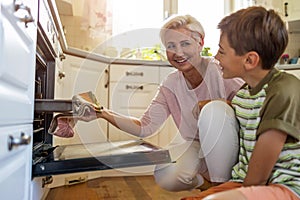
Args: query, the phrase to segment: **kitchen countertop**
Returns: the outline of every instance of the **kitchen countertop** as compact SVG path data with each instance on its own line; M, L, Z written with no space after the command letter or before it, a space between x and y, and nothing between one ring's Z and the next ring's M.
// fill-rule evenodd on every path
M113 58L104 56L100 54L97 54L73 48L68 48L63 51L67 54L87 58L98 61L111 64L122 64L139 65L156 66L169 67L173 67L166 61L157 61L145 60L131 59ZM282 65L276 65L276 69L277 68L281 70L295 70L300 69L300 64L286 64Z
M300 69L300 64L287 64L283 65L277 65L275 66L279 69L286 70L295 70Z
M139 65L156 66L167 67L171 67L171 65L166 61L157 61L145 60L131 59L127 59L117 58L107 57L103 55L90 52L79 49L68 47L64 49L63 48L63 52L67 54L84 58L88 58L92 60L98 61L109 64L122 64Z

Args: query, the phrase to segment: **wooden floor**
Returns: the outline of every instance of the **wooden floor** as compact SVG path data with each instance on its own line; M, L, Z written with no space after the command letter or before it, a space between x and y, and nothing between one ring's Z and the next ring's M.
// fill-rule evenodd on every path
M69 186L64 186L51 189L47 195L46 200L100 200L104 199L113 200L174 200L179 199L182 197L190 196L194 196L200 191L198 190L187 191L181 192L169 192L162 189L154 182L153 176L129 176L125 177L107 177L99 178L87 181L87 182Z

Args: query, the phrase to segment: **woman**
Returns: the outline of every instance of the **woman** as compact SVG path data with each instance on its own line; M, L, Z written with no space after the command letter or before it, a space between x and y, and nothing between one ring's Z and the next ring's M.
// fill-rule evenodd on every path
M178 145L170 145L171 157L177 162L170 164L156 166L154 174L156 182L163 188L167 190L174 191L189 190L204 184L205 179L211 182L223 182L229 180L231 167L235 164L238 147L237 126L232 108L223 101L215 101L208 103L203 109L201 105L212 100L222 99L230 101L243 82L237 79L224 80L217 64L212 58L204 58L200 56L204 43L204 31L201 24L192 16L187 15L183 16L176 16L167 21L161 30L160 36L162 41L166 48L167 58L170 64L178 70L169 74L162 83L155 97L144 114L138 119L132 117L120 115L112 111L105 109L98 115L98 118L103 118L118 128L129 133L139 137L145 137L149 136L157 130L171 114L181 135L185 142ZM200 116L198 121L198 114L200 111ZM199 103L199 106L193 107Z
M156 166L154 176L157 183L163 188L170 191L174 191L189 190L206 184L206 180L212 183L219 183L227 181L230 177L231 168L236 162L238 150L238 145L237 124L233 110L225 101L229 102L243 83L240 79L223 79L219 65L211 58L205 58L200 56L204 43L204 31L201 24L194 18L188 15L174 17L167 21L161 30L160 34L162 42L166 46L167 58L169 62L176 70L168 75L161 84L157 93L145 112L139 119L128 116L121 115L105 108L97 113L97 118L103 118L118 128L133 135L143 138L155 133L171 114L183 140L182 144L169 144L169 150L172 158L175 162ZM62 123L61 130L67 130L62 125L68 123L68 121L58 120ZM88 121L96 118L96 116L85 120Z

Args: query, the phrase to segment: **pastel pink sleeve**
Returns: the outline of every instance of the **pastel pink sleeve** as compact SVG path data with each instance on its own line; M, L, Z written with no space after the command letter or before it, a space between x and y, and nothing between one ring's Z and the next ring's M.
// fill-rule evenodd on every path
M150 104L145 112L141 117L140 119L141 123L141 137L145 137L149 136L157 131L166 120L170 114L169 108L166 99L165 95L163 91L163 87L161 86Z

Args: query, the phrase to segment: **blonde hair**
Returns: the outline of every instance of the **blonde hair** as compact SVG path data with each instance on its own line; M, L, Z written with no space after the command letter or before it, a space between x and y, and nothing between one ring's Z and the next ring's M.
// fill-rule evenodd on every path
M160 33L160 37L163 44L165 45L165 35L167 30L171 29L175 30L174 29L184 28L192 32L192 37L197 41L203 40L205 36L205 33L203 28L200 22L190 15L174 15L167 20L161 29Z

